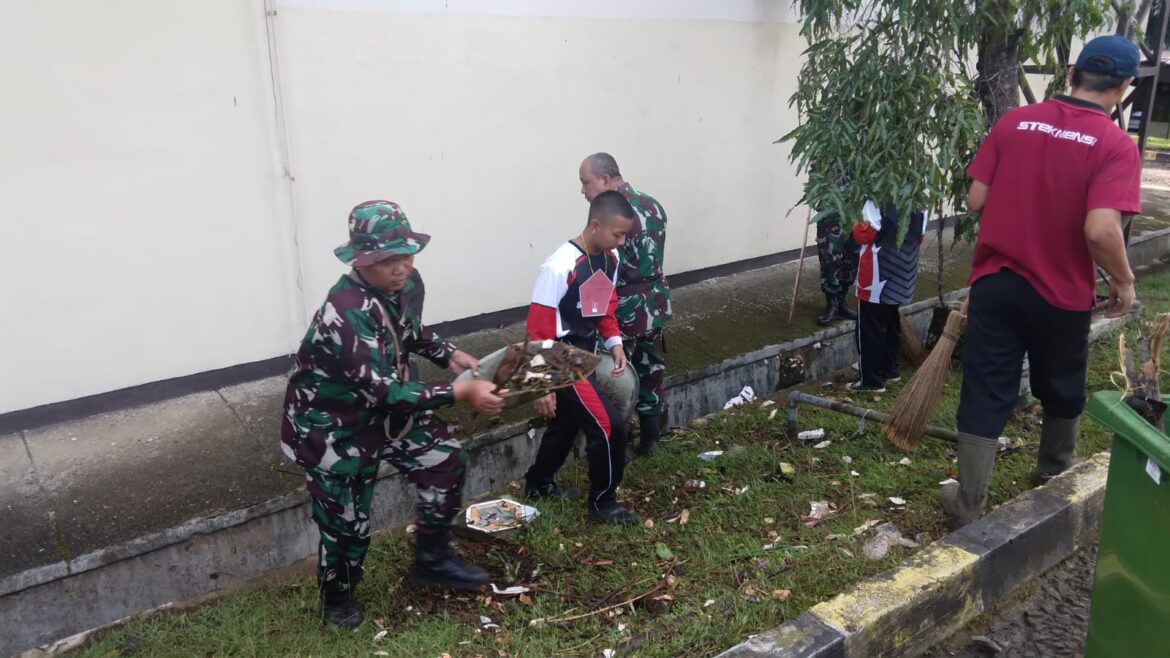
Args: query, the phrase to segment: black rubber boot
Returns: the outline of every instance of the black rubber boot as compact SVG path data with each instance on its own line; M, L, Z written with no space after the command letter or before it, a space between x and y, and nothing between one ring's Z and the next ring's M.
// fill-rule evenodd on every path
M837 314L842 318L846 320L857 320L857 313L849 306L849 302L843 294L837 298L838 302Z
M656 451L660 438L660 432L661 416L657 415L650 416L639 416L640 430L640 440L635 452L640 456L650 456Z
M530 499L536 500L559 499L573 501L581 498L581 493L579 489L569 487L565 488L560 487L555 481L536 486L526 483L525 496Z
M455 556L450 545L451 534L449 530L424 530L420 526L416 541L416 558L411 571L411 580L418 585L437 585L465 591L476 590L488 581L488 574L483 569L465 562Z
M1031 484L1035 487L1041 486L1053 477L1068 469L1074 462L1074 452L1079 431L1080 416L1070 419L1060 419L1044 413L1037 464L1031 478Z
M637 525L638 521L637 517L624 507L619 504L615 501L608 501L595 506L591 504L589 508L590 517L596 522L609 525L628 526Z
M826 305L824 313L816 319L818 326L825 327L830 326L837 317L841 304L839 297L832 295L826 295Z
M322 619L343 629L355 629L363 623L364 617L353 596L352 590L344 592L328 592L322 591L321 595L322 603Z
M939 491L940 501L946 513L959 526L965 525L981 517L988 497L988 491L998 446L998 440L962 433L958 433L958 461L959 483L946 485Z

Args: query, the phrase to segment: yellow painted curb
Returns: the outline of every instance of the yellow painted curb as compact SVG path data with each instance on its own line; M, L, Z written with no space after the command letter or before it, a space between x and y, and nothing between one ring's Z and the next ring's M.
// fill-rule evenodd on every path
M1059 479L1064 485L1060 487L1046 486L1040 490L1056 494L1075 505L1095 496L1099 496L1106 483L1110 458L1109 453L1102 452L1096 454L1058 476L1054 480Z
M827 624L845 635L845 653L848 658L915 655L935 644L947 633L983 612L982 597L977 583L978 555L958 547L934 543L897 568L859 584L850 590L812 608L811 612Z

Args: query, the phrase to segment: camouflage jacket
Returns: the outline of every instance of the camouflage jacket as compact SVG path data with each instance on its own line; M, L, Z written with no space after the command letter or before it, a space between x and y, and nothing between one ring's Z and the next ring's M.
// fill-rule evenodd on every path
M629 201L639 217L620 251L621 261L618 277L619 306L616 314L622 334L627 337L643 336L661 328L672 318L671 296L668 281L664 274L664 253L667 216L662 206L653 198L636 190L626 182L617 189Z
M386 294L367 285L354 270L340 279L330 291L321 309L316 313L298 351L286 393L282 431L283 452L301 466L347 474L377 458L383 441L408 429L415 416L455 402L452 384L445 382L407 382L407 353L418 354L445 368L456 347L440 339L421 323L425 288L417 270L410 275L405 288L397 294Z

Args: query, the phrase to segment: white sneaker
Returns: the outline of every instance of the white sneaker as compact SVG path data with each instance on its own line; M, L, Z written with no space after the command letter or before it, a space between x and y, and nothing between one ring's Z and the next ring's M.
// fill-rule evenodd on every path
M847 387L849 390L860 393L869 393L878 394L886 392L886 388L882 385L876 386L864 386L860 380L850 383Z

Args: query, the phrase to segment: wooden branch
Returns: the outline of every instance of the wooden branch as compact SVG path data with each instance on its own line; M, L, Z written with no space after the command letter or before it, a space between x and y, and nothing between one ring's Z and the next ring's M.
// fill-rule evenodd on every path
M1160 315L1151 328L1148 337L1139 337L1136 348L1129 346L1123 334L1119 339L1119 360L1126 382L1125 401L1154 427L1161 429L1163 425L1163 416L1167 407L1162 401L1160 389L1161 359L1160 355L1163 343L1170 332L1170 314Z
M1135 360L1132 350L1128 347L1124 333L1119 337L1120 365L1126 381L1126 396L1132 394L1138 387L1140 376L1135 366Z

